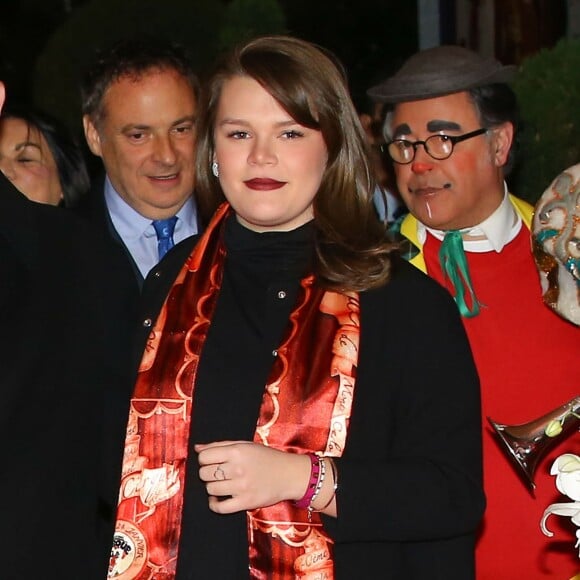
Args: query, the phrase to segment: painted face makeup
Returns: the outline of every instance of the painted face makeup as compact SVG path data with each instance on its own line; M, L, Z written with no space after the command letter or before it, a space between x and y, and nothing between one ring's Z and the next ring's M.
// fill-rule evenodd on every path
M499 157L495 154L494 141L498 136L483 133L456 143L450 156L445 159L436 159L429 155L422 144L417 145L413 161L407 164L394 164L399 190L408 208L421 222L430 227L443 230L471 227L480 223L496 210L504 196L502 166L507 157L507 148L504 157ZM434 135L446 135L450 137L458 137L481 129L481 122L474 106L466 92L462 92L435 98L397 104L391 116L392 139L404 139L411 142L424 141Z

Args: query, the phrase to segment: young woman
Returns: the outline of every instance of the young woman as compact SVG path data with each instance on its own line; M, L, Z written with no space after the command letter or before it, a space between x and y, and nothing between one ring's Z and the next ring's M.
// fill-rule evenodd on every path
M198 128L197 189L200 208L211 222L190 253L191 243L176 247L147 281L143 296L153 305L173 267L178 271L154 326L146 319L148 338L131 404L115 536L109 572L110 578L458 578L473 578L474 531L483 512L478 379L455 304L444 290L397 257L373 211L371 169L363 134L340 68L328 53L306 42L288 37L263 37L242 45L220 64L206 87Z

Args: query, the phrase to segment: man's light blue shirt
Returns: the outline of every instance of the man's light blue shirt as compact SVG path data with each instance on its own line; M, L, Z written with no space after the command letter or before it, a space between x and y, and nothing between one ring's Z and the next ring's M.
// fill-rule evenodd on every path
M132 256L144 278L148 273L159 261L158 256L157 237L151 220L143 216L130 206L116 191L107 176L105 180L104 197L114 227ZM191 196L176 214L177 220L173 236L175 244L198 232L196 206Z

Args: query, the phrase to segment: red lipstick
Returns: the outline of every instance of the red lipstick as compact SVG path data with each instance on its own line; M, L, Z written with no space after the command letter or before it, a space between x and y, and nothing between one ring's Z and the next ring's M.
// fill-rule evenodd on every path
M285 182L280 181L268 178L255 178L243 182L250 189L260 191L267 191L279 189L285 185Z

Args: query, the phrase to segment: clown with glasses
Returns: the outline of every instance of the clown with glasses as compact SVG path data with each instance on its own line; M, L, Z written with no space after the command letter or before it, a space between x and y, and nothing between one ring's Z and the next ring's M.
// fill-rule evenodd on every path
M542 290L530 245L533 206L509 193L505 178L514 164L514 148L519 124L518 103L509 83L517 70L511 67L458 46L441 46L419 52L409 58L395 74L367 91L371 98L386 105L384 152L392 159L399 192L410 212L398 226L409 261L445 287L452 294L463 319L481 380L483 417L500 417L512 424L524 423L576 397L580 376L578 361L580 334L578 327L552 313L542 301ZM553 484L546 468L536 475L536 498L526 491L489 427L483 431L484 483L488 507L476 546L476 578L484 580L494 578L569 579L580 571L575 550L565 551L538 533L538 520L553 497ZM542 234L541 244L558 245L562 236L552 228ZM565 451L580 454L580 440L568 440ZM565 450L557 444L548 457L547 466ZM556 536L561 540L572 534L569 529ZM578 267L577 255L567 266ZM445 341L445 329L441 328L441 339ZM421 353L417 353L417 364L421 363Z

